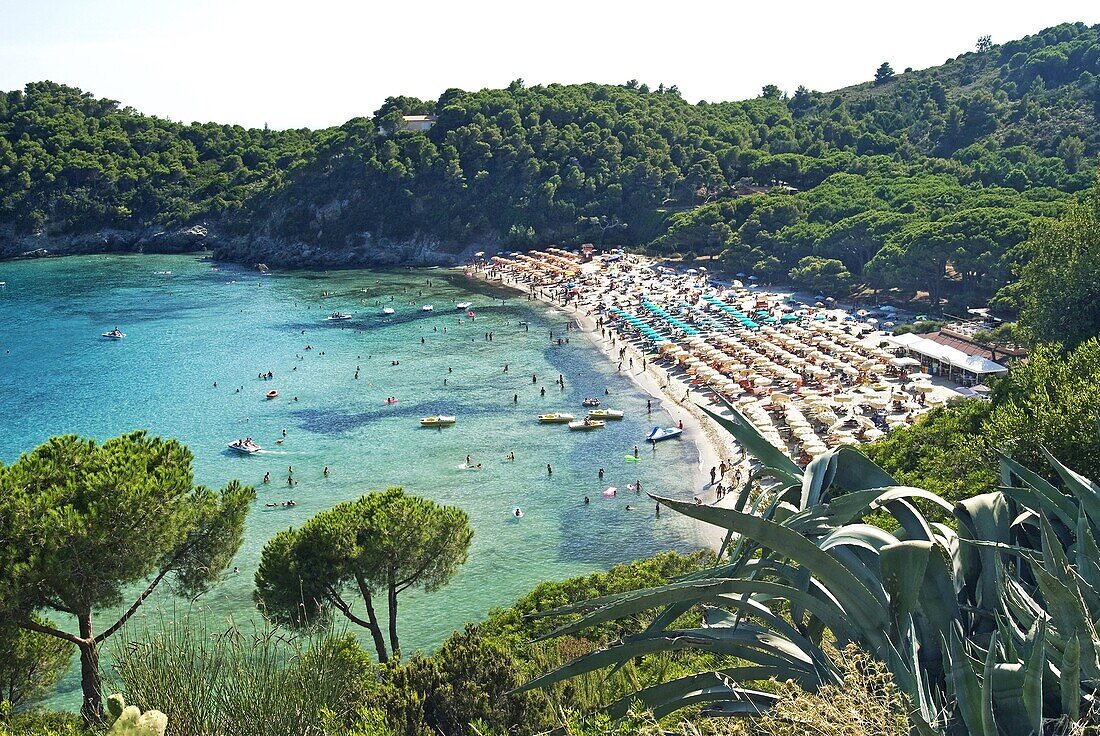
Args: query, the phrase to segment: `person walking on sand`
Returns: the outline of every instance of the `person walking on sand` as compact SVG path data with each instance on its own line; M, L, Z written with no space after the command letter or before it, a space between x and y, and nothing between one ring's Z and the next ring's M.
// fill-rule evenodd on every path
M713 487L715 481L717 469L713 465L710 470L710 483Z

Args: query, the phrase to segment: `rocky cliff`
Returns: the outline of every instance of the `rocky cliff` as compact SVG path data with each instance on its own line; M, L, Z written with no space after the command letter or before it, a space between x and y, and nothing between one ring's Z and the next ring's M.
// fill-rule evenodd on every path
M208 225L196 225L185 229L148 228L140 230L107 229L85 234L49 234L15 235L9 230L0 229L0 259L42 257L102 253L178 253L212 250L216 259L250 265L261 262L277 268L334 268L456 265L472 258L475 252L497 253L498 241L490 235L484 242L463 246L442 243L436 238L420 235L403 240L375 239L370 232L359 234L342 247L327 244L323 247L275 235L228 236Z
M105 229L90 233L53 234L41 233L16 235L10 228L0 228L0 258L38 257L115 252L183 253L197 251L214 247L219 239L206 226L197 225L184 229L147 228L135 230Z

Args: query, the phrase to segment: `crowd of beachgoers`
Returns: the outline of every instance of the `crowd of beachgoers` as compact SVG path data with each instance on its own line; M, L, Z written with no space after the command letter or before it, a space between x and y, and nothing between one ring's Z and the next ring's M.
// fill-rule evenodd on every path
M832 299L809 297L758 287L753 280L719 282L704 269L668 267L653 259L617 252L587 258L559 248L495 256L471 266L471 273L527 291L530 295L569 309L611 360L653 393L659 392L678 408L693 415L715 448L702 459L702 476L716 466L726 471L703 485L709 503L729 494L721 485L747 475L748 458L691 405L702 404L721 413L729 401L770 441L803 465L834 446L874 441L895 428L914 422L919 415L954 395L952 387L923 373L917 360L897 353L881 328L894 326L880 311L845 309Z

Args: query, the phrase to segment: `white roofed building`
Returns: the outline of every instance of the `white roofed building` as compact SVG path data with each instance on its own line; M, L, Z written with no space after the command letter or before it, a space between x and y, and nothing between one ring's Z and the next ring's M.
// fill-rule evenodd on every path
M981 356L969 354L957 348L943 344L914 333L908 333L900 335L885 337L886 341L904 350L920 362L921 366L930 374L940 376L965 385L980 383L988 375L1008 372L1007 367Z

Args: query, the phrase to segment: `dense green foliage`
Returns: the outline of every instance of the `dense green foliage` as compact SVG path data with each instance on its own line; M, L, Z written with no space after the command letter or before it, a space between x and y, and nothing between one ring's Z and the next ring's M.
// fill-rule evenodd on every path
M901 485L854 448L843 446L816 457L803 471L768 443L748 419L728 402L725 416L699 405L764 464L761 473L779 481L752 500L744 493L730 509L657 497L658 502L687 516L728 530L729 552L717 566L664 585L564 606L544 615L571 617L554 636L577 635L592 627L653 612L632 633L551 670L523 687L546 687L632 661L686 649L738 658L737 664L639 687L633 697L657 716L701 705L703 714L723 717L760 715L781 705L782 694L754 687L754 681L790 681L810 691L843 686L844 672L835 646L856 645L880 662L909 702L912 733L947 736L1035 736L1051 721L1074 723L1089 715L1100 672L1100 639L1093 623L1100 614L1099 486L1047 454L1058 486L1002 455L1000 489L952 504L922 489ZM919 499L950 512L953 524L934 524L913 505ZM703 626L684 626L681 616L696 607L703 609ZM866 522L873 512L893 519L893 533Z
M1023 302L1019 324L1031 339L1044 342L1059 342L1070 348L1100 333L1100 177L1091 202L1075 206L1059 220L1042 219L1037 222L1027 246L1028 262L1022 267L1018 290Z
M130 633L126 642L115 647L113 673L119 691L142 710L155 709L167 714L171 733L191 736L284 734L288 736L324 736L344 733L358 718L358 710L371 699L376 688L373 665L353 635L328 632L323 636L292 636L277 629L242 630L236 626L212 628L185 619L164 622L156 629Z
M912 426L897 429L888 436L865 447L867 455L901 483L930 490L951 502L992 490L998 485L997 450L1002 449L1035 472L1050 474L1044 448L1087 477L1100 477L1100 438L1096 432L1100 411L1100 338L1090 339L1065 355L1055 346L1039 346L1032 351L1027 362L1016 366L1008 375L994 381L990 402L964 399L933 411Z
M315 515L300 528L280 532L265 545L255 577L257 604L270 619L303 627L325 620L334 609L371 633L380 663L400 655L397 621L399 595L412 587L434 592L448 583L466 559L473 534L465 511L406 494L399 487L369 494L355 501L342 503ZM387 610L389 650L375 607L375 598L384 596ZM365 620L351 610L355 598L361 599L367 616Z
M0 702L11 708L18 709L48 694L68 667L75 649L72 643L47 635L22 629L8 623L0 632ZM43 626L53 626L52 621L38 620Z
M611 641L625 632L625 624L618 622L587 632L586 637L541 643L534 640L552 631L553 625L543 619L529 620L525 616L595 596L613 594L652 585L660 585L710 564L714 556L707 551L688 556L668 553L561 582L543 582L510 607L492 611L487 620L452 635L433 656L416 655L405 664L391 666L384 674L379 702L397 736L435 735L464 736L474 733L469 724L480 724L479 733L537 734L560 725L563 712L588 712L630 692L639 682L653 683L665 676L710 664L698 658L662 658L637 666L629 664L613 677L593 676L554 690L550 699L544 693L509 692L549 666L558 665L595 644Z
M884 63L875 81L829 94L800 88L789 96L770 84L756 100L688 103L674 87L652 89L640 83L527 86L519 79L503 90L447 90L434 102L393 96L373 115L320 131L269 131L162 121L47 81L0 97L0 219L18 231L87 232L106 225L187 224L205 220L247 237L224 253L261 256L277 240L308 259L313 252L362 253L390 242L424 236L452 249L489 241L518 247L549 242L647 245L656 252L725 254L729 267L784 278L796 267L809 283L845 290L853 281L933 295L989 296L1012 280L1030 218L1060 212L1067 198L1091 184L1100 131L1100 28L1066 23L1029 37L960 56L932 69L895 74ZM799 261L809 256L840 260L852 277L822 282ZM427 132L405 131L401 115L428 113L439 118Z
M209 123L185 125L143 114L74 88L49 82L29 83L24 90L0 94L0 223L13 225L17 231L89 232L99 228L184 224L237 211L258 187L276 177L310 149L310 131L270 131Z
M100 644L119 630L162 581L189 598L207 590L221 578L242 540L245 516L256 493L235 480L218 492L194 484L191 452L180 443L135 432L99 443L72 435L53 438L0 471L0 623L58 638L75 646L80 651L85 719L97 720L102 711L102 691L98 657ZM93 627L93 614L103 608L121 605L137 583L146 585L117 620L98 633ZM34 616L38 612L69 619L78 631L59 629Z

